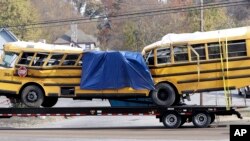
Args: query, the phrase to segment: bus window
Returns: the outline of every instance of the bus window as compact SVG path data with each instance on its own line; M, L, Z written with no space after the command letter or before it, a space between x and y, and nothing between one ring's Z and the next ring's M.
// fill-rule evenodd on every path
M146 52L145 57L145 58L147 65L154 65L154 50L150 50L152 51Z
M18 64L25 65L29 65L30 61L31 61L33 56L34 56L34 53L23 52L23 53L20 59L19 60Z
M205 45L206 44L194 44L196 45L191 45L194 50L199 54L199 59L202 60L206 60ZM191 60L193 61L197 60L197 57L193 51L191 51Z
M14 67L14 65L16 61L17 57L18 59L18 54L10 52L4 52L3 57L3 63L1 65L5 67Z
M208 45L208 51L209 59L213 59L220 58L220 45L217 41L217 43L210 43L206 44Z
M165 48L163 49L158 49L157 52L157 63L160 64L170 63L171 62L171 58L170 53L171 52L170 48Z
M175 62L187 62L189 60L188 57L188 51L187 46L175 46L174 49L174 58Z
M75 65L76 62L79 56L80 55L74 54L68 54L65 59L62 65L65 66L70 66Z
M77 63L77 66L82 66L82 55L80 55L80 57Z
M62 58L63 58L63 54L52 54L52 55L49 60L47 64L47 66L52 66L59 65Z
M36 55L32 64L32 66L43 66L44 63L48 56L48 54L46 53L37 53L37 55Z
M246 44L245 40L238 40L236 41L230 41L227 43L228 49L228 57L232 57L245 56L247 55L246 50Z

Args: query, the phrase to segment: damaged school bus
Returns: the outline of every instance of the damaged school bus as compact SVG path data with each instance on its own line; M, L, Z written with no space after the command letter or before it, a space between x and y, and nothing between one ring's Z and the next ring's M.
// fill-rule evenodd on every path
M168 34L159 41L145 47L142 52L146 60L147 65L148 65L156 86L155 94L158 91L174 91L173 94L168 93L169 96L182 97L184 93L186 95L191 93L224 90L229 104L230 102L230 90L245 87L250 85L250 27L239 27L241 28L236 28L213 31L177 34ZM160 104L165 101L163 95L160 101L154 100ZM152 98L158 99L153 96Z
M85 52L81 49L68 46L52 45L42 43L20 42L15 42L13 43L8 43L4 45L4 51L3 62L0 68L0 95L4 95L10 98L16 98L21 100L26 105L30 107L38 107L42 106L47 107L51 107L55 105L59 97L79 99L106 98L120 99L124 98L143 97L149 96L149 92L154 89L153 80L141 54L140 53L118 52Z

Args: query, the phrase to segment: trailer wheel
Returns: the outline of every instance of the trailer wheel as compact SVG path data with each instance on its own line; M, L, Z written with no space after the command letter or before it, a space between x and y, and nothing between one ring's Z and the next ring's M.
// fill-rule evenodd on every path
M211 120L210 124L212 124L215 120L215 114L212 114L211 112L210 117L211 115Z
M170 113L166 113L162 118L163 123L166 128L176 128L180 127L180 126L182 122L181 116L176 112L168 112Z
M248 92L245 92L245 98L250 98L250 91L246 91Z
M192 121L195 127L201 128L205 128L209 126L211 122L211 118L210 114L209 114L206 112L197 112L199 113L195 113L192 118Z
M176 96L174 89L168 84L164 83L159 83L161 84L156 85L156 89L151 93L151 97L153 101L156 105L165 106L170 106L174 104Z
M54 107L52 106L56 105L57 101L58 101L58 97L45 97L45 98L42 104L43 107Z
M30 86L26 86L21 93L21 98L22 104L23 102L26 106L31 107L40 107L44 100L44 94L43 92L38 86L34 85L28 85Z

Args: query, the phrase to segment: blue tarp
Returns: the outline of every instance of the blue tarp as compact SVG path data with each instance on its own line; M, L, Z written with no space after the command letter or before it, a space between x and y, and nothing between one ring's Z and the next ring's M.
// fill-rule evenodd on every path
M82 67L82 74L80 86L81 89L97 90L110 89L117 89L125 87L131 87L138 90L143 89L154 90L154 85L153 80L149 70L141 54L134 52L125 52L111 51L107 52L101 51L96 52L86 52L83 54L82 61L83 62Z

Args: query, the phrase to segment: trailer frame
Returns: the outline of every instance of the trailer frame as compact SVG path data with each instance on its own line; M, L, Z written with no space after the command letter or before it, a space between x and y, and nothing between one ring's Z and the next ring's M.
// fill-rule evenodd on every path
M242 119L241 115L236 109L244 107L232 107L228 110L223 106L208 106L186 105L181 106L175 106L165 107L157 106L135 107L66 107L44 108L0 108L0 118L9 118L14 116L21 117L25 117L48 116L155 116L160 119L158 120L163 123L166 128L177 128L187 122L194 122L195 127L202 128L207 127L215 120L215 116L222 115L236 115L237 117Z

